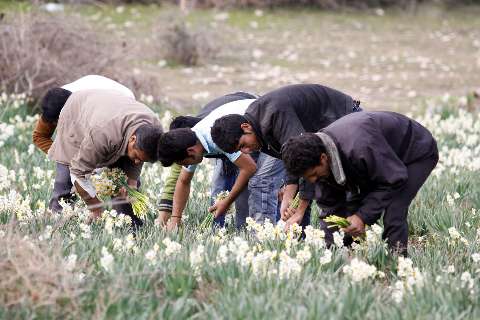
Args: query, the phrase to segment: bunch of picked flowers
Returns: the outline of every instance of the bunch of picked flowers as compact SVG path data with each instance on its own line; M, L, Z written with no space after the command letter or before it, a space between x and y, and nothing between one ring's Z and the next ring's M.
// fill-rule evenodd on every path
M100 174L92 176L92 180L94 184L97 194L97 196L103 200L116 197L119 195L121 189L124 188L127 192L128 197L131 202L133 211L136 216L141 218L146 214L148 207L148 197L134 188L128 185L127 177L121 169L117 168L104 168Z
M297 209L299 207L300 201L300 192L297 192L296 196L294 198L290 204L290 206L289 207L293 209Z
M332 228L336 227L341 228L345 228L349 226L350 224L350 222L345 218L338 216L334 215L330 215L323 220L331 225L328 226L328 228Z
M203 230L207 230L212 227L214 219L214 213L212 212L208 212L205 218L201 224L200 225L200 229ZM216 204L220 201L226 199L229 195L229 191L224 190L217 194L217 195L214 201L214 204ZM230 214L234 212L233 206L231 206L225 214Z

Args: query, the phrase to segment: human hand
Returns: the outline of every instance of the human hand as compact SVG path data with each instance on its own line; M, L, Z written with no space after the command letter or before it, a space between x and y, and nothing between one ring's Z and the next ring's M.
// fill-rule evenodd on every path
M298 211L287 220L285 226L285 231L287 232L290 228L290 227L296 223L296 224L300 225L303 219L304 213L304 211Z
M122 199L127 199L128 193L127 189L125 187L121 187L119 190L118 197Z
M290 209L290 205L293 199L293 197L288 197L288 195L284 193L280 209L281 219L285 221L291 216L287 211Z
M284 214L284 216L282 216L282 220L286 221L292 217L296 214L298 210L294 208L290 207L290 204L285 211Z
M353 215L346 218L349 222L351 224L347 227L341 230L345 232L353 237L358 237L364 234L365 232L365 225L362 219L356 214Z
M181 216L171 216L167 223L167 231L170 232L178 230L178 229L181 224Z
M230 205L229 204L226 198L221 200L218 200L213 206L209 207L208 211L214 213L214 217L216 218L224 214L228 211Z
M166 226L171 215L171 212L167 211L159 211L158 215L155 221L155 224L161 226L161 227L165 227Z
M87 224L90 224L99 219L102 215L104 210L102 209L104 208L97 208L93 209L90 209L90 214L88 218L87 219Z

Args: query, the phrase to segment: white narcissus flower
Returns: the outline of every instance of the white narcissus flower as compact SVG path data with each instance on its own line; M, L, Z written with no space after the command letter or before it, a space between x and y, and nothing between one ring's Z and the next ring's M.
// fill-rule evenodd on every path
M114 238L112 242L113 244L113 250L118 252L122 252L123 250L123 241L119 238Z
M104 228L108 235L113 233L114 221L115 220L110 217L106 217L105 222Z
M100 263L103 269L108 272L112 270L112 266L114 259L115 258L111 255L106 247L102 247L102 256L100 260Z
M315 248L321 248L325 247L325 232L322 230L313 228L310 224L304 229L305 235L305 243L310 245Z
M398 258L398 262L397 275L402 278L403 278L407 277L413 273L413 263L411 259L400 256Z
M196 276L199 276L202 264L204 260L204 253L205 249L203 245L199 244L195 249L190 252L190 263L193 269Z
M90 226L84 223L80 223L79 226L82 232L81 236L85 239L90 239L91 237L91 231Z
M84 275L86 274L81 272L77 274L76 277L77 282L82 282L85 278L86 275Z
M446 199L449 206L453 207L455 203L454 198L449 194L447 194L447 198Z
M383 232L383 228L381 227L377 224L373 224L371 227L372 230L376 235L381 236Z
M332 260L332 252L328 249L327 248L324 252L324 254L320 259L320 264L323 265L330 263Z
M169 239L170 238L165 238L162 242L165 246L165 254L168 258L169 257L176 254L180 252L182 247L181 244L178 243Z
M270 275L272 270L272 266L274 265L273 260L276 255L276 251L265 250L252 258L251 264L252 268L252 273L257 276L268 276Z
M402 281L401 280L397 280L399 281L396 281L392 289L392 297L394 301L398 304L399 303L403 300L404 292L404 285Z
M344 245L344 232L340 231L341 232L337 232L333 233L334 244L339 248L342 248Z
M300 273L302 269L301 265L296 261L297 260L292 258L284 251L283 250L280 254L279 271L279 275L280 279L287 279L291 277Z
M131 233L129 233L125 238L125 251L127 251L134 250L135 244L135 239L133 234Z
M75 268L76 266L77 256L76 254L72 254L68 256L65 262L65 268L68 272L72 272Z
M52 234L53 228L51 225L47 225L43 234L39 236L38 240L39 239L41 241L50 239Z
M474 280L470 273L468 272L463 272L461 276L461 279L462 287L470 290L473 289L474 284Z
M472 260L476 263L478 263L480 260L480 253L473 253L471 256Z
M218 250L217 255L217 263L222 264L226 264L228 261L228 255L229 251L227 245L221 245Z
M423 275L417 267L413 267L413 263L411 259L399 256L398 259L397 275L401 278L406 288L411 292L412 292L414 286L422 287L424 283L424 279Z
M150 262L148 263L152 264L152 265L156 263L157 251L154 249L150 249L152 250L147 251L145 255L145 258Z
M298 251L297 254L296 258L299 263L303 265L304 264L308 262L311 258L312 255L308 246L305 246L303 249Z
M461 238L461 234L457 231L455 227L450 227L448 230L449 234L452 239L457 240Z
M447 269L447 273L455 273L455 269L454 265L449 265Z
M358 282L375 276L377 271L375 266L370 265L356 258L354 258L350 263L350 265L343 266L343 272L350 278L352 282Z

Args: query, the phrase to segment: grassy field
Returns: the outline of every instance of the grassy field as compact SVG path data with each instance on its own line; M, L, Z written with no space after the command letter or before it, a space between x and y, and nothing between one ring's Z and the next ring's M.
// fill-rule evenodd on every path
M154 92L135 92L154 94L177 110L191 110L216 97L232 91L244 90L259 94L286 84L305 82L321 83L341 90L361 100L366 109L409 110L426 98L437 97L447 94L459 96L479 89L480 77L480 6L458 7L447 10L436 7L420 7L415 14L394 10L377 10L329 12L310 9L232 10L224 12L215 10L195 10L186 15L181 13L177 7L129 5L118 7L103 5L78 6L65 6L65 13L52 13L52 20L57 15L79 15L98 28L98 34L109 37L118 36L134 54L135 58L122 69L132 70L132 74L150 76L156 79ZM161 50L166 46L159 35L175 23L187 22L190 33L199 35L210 42L211 50L198 67L184 67L163 59ZM2 0L0 9L7 17L17 11L29 9L25 2Z
M410 212L410 260L401 260L388 254L378 235L382 226L376 226L369 230L366 240L351 250L337 246L326 250L321 232L313 226L308 229L306 241L299 241L296 232L285 233L272 224L258 225L251 223L247 229L238 233L228 228L214 231L197 229L205 215L209 196L207 182L212 169L206 164L198 171L181 232L168 234L154 224L155 204L167 172L159 164L147 165L142 174L143 185L151 200L152 206L145 225L134 239L123 217L106 212L102 220L90 225L85 223L86 213L82 207L67 210L61 215L53 215L45 210L53 182L53 164L29 142L34 118L30 116L24 106L26 98L2 95L0 104L0 318L5 319L90 319L183 319L187 318L204 319L473 319L480 319L480 231L479 154L478 139L480 132L479 116L457 107L465 104L464 98L435 101L427 112L414 116L432 130L439 143L440 163L413 203Z

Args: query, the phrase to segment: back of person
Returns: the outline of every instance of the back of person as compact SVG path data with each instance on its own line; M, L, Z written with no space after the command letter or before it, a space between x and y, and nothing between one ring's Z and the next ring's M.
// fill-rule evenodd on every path
M97 89L108 90L114 90L127 96L135 99L133 92L128 88L120 83L106 77L98 75L87 75L75 81L65 85L62 88L71 92L75 92L83 90Z
M283 87L273 91L269 92L258 99L246 112L258 119L265 117L268 113L281 112L288 112L291 107L302 124L306 132L315 132L341 117L352 112L353 99L349 96L341 92L331 88L317 84L297 84Z
M98 126L103 127L109 122L115 119L121 118L130 119L129 121L139 121L145 116L150 117L155 115L152 110L143 104L130 97L128 97L113 90L104 90L92 89L79 91L72 94L63 108L59 118L59 127L62 122L68 121L68 126L72 125L86 130Z
M336 139L342 142L342 147L353 150L359 143L358 139L373 139L378 136L374 131L379 131L388 144L403 163L408 164L426 156L430 156L436 149L436 144L434 139L429 131L416 121L405 116L394 112L379 111L367 112L353 113L342 118L333 123L323 131L333 133ZM352 135L347 128L356 128L355 130L364 133L352 139ZM373 146L375 145L375 141L365 143Z
M153 111L141 103L116 91L100 90L84 90L73 93L68 99L60 114L57 129L57 136L48 154L51 159L68 165L87 137L94 143L98 144L97 149L102 144L106 151L119 153L127 147L128 139L138 127L144 124L160 125L158 118ZM115 158L117 154L104 154L104 159Z
M197 117L201 118L203 119L213 111L218 108L228 103L239 100L248 99L255 99L259 98L251 94L244 92L236 92L234 93L228 94L217 98L211 101L203 107L197 115Z

